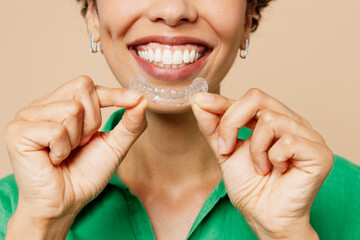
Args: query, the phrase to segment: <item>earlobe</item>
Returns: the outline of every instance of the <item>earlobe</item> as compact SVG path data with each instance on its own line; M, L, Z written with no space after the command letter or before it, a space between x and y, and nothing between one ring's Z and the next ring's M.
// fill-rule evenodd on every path
M240 47L240 52L239 54L242 59L248 58L247 57L247 56L249 52L249 39L245 39L245 50L242 50Z
M88 0L88 6L87 11L85 16L85 20L87 25L88 35L93 34L94 42L98 42L100 41L99 24L99 20L95 4L94 3L92 0Z

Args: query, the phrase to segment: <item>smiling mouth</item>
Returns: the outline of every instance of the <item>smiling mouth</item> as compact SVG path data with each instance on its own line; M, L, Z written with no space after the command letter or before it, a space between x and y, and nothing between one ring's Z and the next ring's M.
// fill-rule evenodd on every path
M206 46L202 45L193 44L175 45L170 45L162 44L154 42L134 46L133 48L138 56L143 60L153 64L160 67L167 68L180 68L193 63L201 59L204 55L210 51Z
M176 81L192 77L196 77L205 64L209 55L212 51L212 47L206 42L197 38L186 36L148 36L136 40L129 45L128 48L141 68L148 74L157 79L171 81Z

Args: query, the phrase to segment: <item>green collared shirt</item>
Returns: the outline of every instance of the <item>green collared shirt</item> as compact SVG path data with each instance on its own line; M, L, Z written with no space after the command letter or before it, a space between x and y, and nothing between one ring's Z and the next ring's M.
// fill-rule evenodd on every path
M146 240L155 239L153 231L147 214L141 202L115 173L103 191L92 201L85 206L75 219L68 234L67 239L105 239ZM333 168L326 179L316 197L311 209L310 222L321 239L343 239L356 240L360 239L360 166L353 163L335 154ZM208 197L191 228L186 239L222 239L226 240L253 239L258 239L241 214L231 203L227 195L222 179ZM14 175L10 174L0 180L0 239L4 239L8 221L16 210L18 198L18 190ZM108 131L114 128L121 119L124 110L119 110L112 115L104 127L104 131ZM244 128L239 131L239 138L246 139L251 133L249 129Z

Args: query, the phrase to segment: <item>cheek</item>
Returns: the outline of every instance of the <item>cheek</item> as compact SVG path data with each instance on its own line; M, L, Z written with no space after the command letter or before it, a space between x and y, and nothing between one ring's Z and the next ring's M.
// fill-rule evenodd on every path
M111 70L122 86L126 86L127 83L119 80L126 79L130 79L130 71L124 71L124 69L130 69L133 67L128 59L130 54L126 46L125 40L124 38L135 22L139 19L144 8L148 6L141 4L142 0L98 0L98 7L102 52Z
M109 0L105 1L99 1L98 6L100 25L100 31L103 42L103 40L107 41L111 39L115 39L125 35L127 31L136 20L141 15L142 9L147 8L141 2L140 0Z
M209 87L214 89L218 89L221 82L231 67L237 55L244 30L244 23L246 8L246 0L207 0L207 2L202 10L205 19L217 36L219 45L218 43L217 51L214 52L213 64L208 75L212 77L212 82Z
M212 0L207 2L206 9L204 13L207 17L209 23L216 32L220 39L224 43L230 43L230 45L234 45L240 42L243 33L244 21L246 9L246 0L224 0L220 1L216 0Z

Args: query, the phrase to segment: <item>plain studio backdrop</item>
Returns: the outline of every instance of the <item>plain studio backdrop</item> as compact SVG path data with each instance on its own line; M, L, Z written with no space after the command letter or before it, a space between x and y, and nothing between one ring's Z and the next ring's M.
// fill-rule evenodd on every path
M263 12L263 19L257 32L251 35L249 55L246 60L237 59L222 85L223 95L235 99L240 97L250 88L259 88L279 100L309 121L314 129L322 135L333 152L360 165L359 147L360 124L360 27L360 0L339 1L331 0L276 0ZM32 1L1 1L0 16L0 42L1 116L0 123L2 138L0 146L0 178L12 172L3 136L6 124L13 119L17 111L26 106L33 100L48 93L62 84L80 75L86 74L93 78L96 84L112 87L120 87L110 71L101 53L93 54L89 52L89 39L84 21L80 14L80 7L75 0L50 1L45 0ZM116 108L102 110L104 122Z

